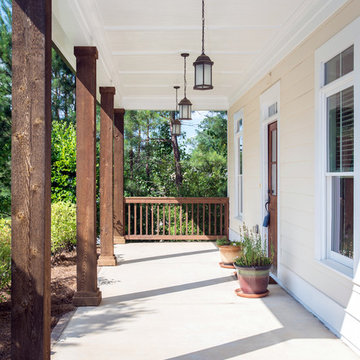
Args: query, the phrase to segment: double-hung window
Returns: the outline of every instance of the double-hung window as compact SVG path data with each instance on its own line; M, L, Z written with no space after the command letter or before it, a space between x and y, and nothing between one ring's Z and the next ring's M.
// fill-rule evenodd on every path
M235 159L235 185L236 207L236 215L238 218L242 218L243 210L243 113L244 112L240 111L234 114L234 137Z
M355 99L359 97L356 82L359 64L355 62L359 44L353 38L352 31L344 31L322 46L316 53L317 80L318 102L318 131L316 139L318 151L319 178L318 182L320 195L316 194L321 204L318 204L320 211L317 219L321 244L322 248L320 258L346 273L350 275L353 267L357 227L355 223L356 203L357 194L355 185L360 180L356 174L356 162L360 162L359 151L355 145L360 126Z

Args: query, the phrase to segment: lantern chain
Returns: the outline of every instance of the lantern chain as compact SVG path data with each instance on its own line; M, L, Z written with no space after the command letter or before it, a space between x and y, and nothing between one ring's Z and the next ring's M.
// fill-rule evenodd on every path
M204 0L202 0L202 55L204 55L204 32L205 22L204 5Z
M184 96L186 99L186 89L187 85L186 80L186 56L184 56Z

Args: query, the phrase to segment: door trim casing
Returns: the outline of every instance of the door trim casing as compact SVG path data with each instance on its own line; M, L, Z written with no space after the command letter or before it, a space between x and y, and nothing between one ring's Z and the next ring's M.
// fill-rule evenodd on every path
M263 239L268 239L267 229L262 226L262 221L266 213L264 206L268 196L267 192L268 186L268 125L273 122L277 121L277 270L276 277L281 278L281 264L280 257L281 259L280 215L281 210L280 203L281 198L280 187L281 180L280 177L280 169L281 165L280 160L280 140L281 136L280 117L280 80L260 95L260 133L261 155L260 167L261 181L260 187L261 191L261 221L260 226L261 228L260 233ZM277 104L277 113L272 116L268 117L268 107L276 102Z

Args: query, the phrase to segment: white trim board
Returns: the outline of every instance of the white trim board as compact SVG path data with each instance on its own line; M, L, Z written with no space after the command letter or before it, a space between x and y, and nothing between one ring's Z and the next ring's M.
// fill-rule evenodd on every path
M259 102L260 108L260 133L261 155L260 169L261 179L261 221L266 214L265 207L265 203L268 198L267 190L268 186L268 125L273 122L277 121L277 245L278 249L277 254L277 276L281 276L281 260L280 256L281 252L281 237L280 214L281 210L280 205L281 204L280 186L281 181L280 176L280 168L281 164L280 159L280 141L281 137L280 116L281 111L280 100L280 81L278 81L261 94ZM277 104L277 113L270 117L267 116L269 107L276 102ZM262 227L262 220L260 233L263 239L268 238L267 228Z

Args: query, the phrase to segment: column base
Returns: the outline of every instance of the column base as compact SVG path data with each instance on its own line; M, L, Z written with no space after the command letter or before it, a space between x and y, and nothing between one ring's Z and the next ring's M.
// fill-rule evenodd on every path
M113 255L100 255L98 259L97 265L100 266L115 266L117 265L117 261L115 256Z
M74 296L72 302L73 300L73 305L78 307L83 306L98 306L101 302L102 298L102 294L100 290L98 288L96 292L77 291Z
M126 242L124 236L114 236L114 244L125 244Z

